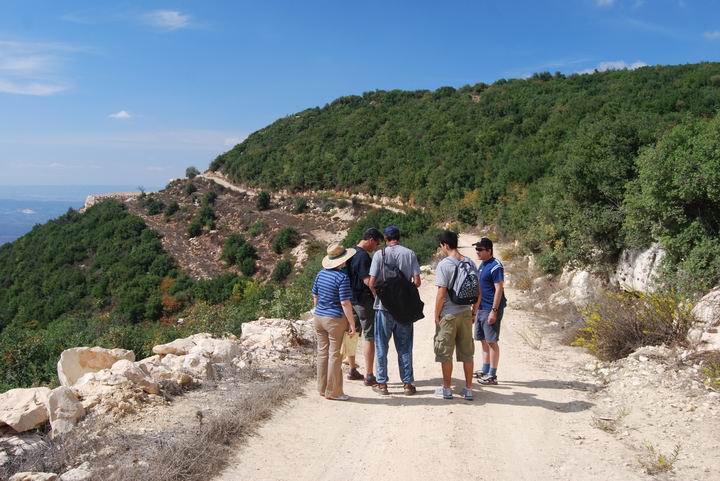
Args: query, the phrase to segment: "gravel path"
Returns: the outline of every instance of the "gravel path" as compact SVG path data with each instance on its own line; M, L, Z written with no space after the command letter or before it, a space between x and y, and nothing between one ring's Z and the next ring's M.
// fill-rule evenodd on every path
M457 396L462 388L461 366L456 363L454 373L456 397L451 401L434 397L434 389L441 384L439 365L434 362L432 313L435 293L432 276L425 276L421 290L426 307L426 318L415 323L414 365L418 391L415 397L405 397L399 383L395 351L391 346L389 397L381 397L359 382L345 381L345 391L352 399L348 402L325 401L314 392L314 383L309 383L306 394L275 414L237 453L229 468L218 479L226 481L275 480L313 481L402 479L561 480L580 480L629 481L648 478L639 473L633 454L613 437L591 426L593 405L587 394L596 387L579 381L573 373L590 358L578 350L546 342L541 351L527 346L519 333L534 321L529 313L512 309L512 301L518 294L509 289L510 308L506 311L501 338L502 351L498 386L477 388L474 402L468 402ZM476 239L463 235L461 245L470 245ZM463 249L466 255L475 258L473 249Z

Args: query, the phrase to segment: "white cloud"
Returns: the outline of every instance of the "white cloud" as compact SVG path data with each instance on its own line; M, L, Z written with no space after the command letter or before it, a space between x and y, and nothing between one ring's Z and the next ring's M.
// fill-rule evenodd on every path
M614 5L615 1L616 0L595 0L595 2L598 6L603 7L610 7Z
M704 38L708 40L720 40L720 30L716 30L714 31L708 31L703 33Z
M0 93L36 96L45 96L52 95L67 89L68 87L64 85L57 84L30 82L16 82L0 79Z
M25 42L10 40L0 40L0 93L22 95L45 96L54 94L67 89L67 84L57 78L60 69L67 54L81 50L68 45L53 43Z
M109 115L109 119L110 118L121 120L127 120L133 117L130 113L124 110L120 111Z
M620 61L605 61L601 62L594 68L586 69L577 73L584 74L590 74L596 72L603 72L611 70L634 70L643 67L648 66L648 64L641 61L637 61L629 64L622 60Z
M170 31L190 27L191 25L191 19L189 15L173 10L158 10L145 14L143 17L144 21L149 24Z

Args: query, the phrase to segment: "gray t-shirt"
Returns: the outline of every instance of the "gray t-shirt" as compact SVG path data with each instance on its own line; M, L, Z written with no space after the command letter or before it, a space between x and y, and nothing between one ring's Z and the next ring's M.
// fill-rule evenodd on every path
M435 285L439 287L444 287L451 288L450 282L451 284L455 271L455 267L462 262L452 257L446 257L438 263L436 268L435 281ZM449 295L446 292L445 297L445 301L441 313L441 317L444 317L449 314L455 315L461 312L472 309L470 305L462 305L453 303L450 299ZM464 262L468 262L474 269L475 265L474 263L469 257L464 257Z
M411 250L401 245L393 245L385 248L385 263L389 266L396 265L403 274L405 278L412 282L413 277L420 274L420 267L415 253ZM370 269L370 276L374 277L378 280L381 276L382 258L382 249L380 249L374 254ZM374 309L379 310L385 310L380 300L377 296L374 303Z

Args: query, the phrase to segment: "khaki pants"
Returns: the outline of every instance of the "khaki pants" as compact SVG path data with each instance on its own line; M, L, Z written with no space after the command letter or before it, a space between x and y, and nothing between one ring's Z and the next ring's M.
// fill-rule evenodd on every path
M317 337L317 385L318 391L322 396L335 398L343 395L343 381L340 350L344 333L348 327L348 322L345 317L339 318L320 316L314 316L314 325Z

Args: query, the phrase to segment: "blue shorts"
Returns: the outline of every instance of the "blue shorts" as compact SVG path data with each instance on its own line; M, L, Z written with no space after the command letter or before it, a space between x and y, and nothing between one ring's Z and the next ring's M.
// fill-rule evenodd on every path
M490 342L498 342L499 338L501 323L504 312L504 308L500 308L497 313L497 321L493 324L488 324L487 320L491 311L489 310L479 310L476 317L474 333L475 340Z

